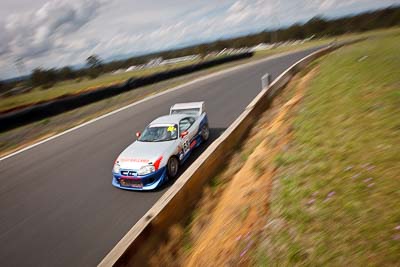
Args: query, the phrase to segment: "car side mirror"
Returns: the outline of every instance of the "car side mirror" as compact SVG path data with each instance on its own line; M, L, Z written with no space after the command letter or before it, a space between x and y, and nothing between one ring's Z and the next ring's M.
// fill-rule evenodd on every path
M183 131L180 135L181 139L182 138L188 135L188 131Z
M141 132L136 132L136 136L138 139L141 135Z

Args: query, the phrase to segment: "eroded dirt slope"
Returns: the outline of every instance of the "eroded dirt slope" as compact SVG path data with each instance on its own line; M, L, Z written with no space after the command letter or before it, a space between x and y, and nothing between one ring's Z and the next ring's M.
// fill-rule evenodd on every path
M170 230L170 237L166 244L160 247L159 251L151 260L151 265L165 264L172 266L216 266L249 265L249 251L257 241L258 234L264 226L268 212L269 195L273 176L276 170L273 162L276 156L288 143L291 133L291 112L303 97L308 82L317 70L313 70L305 76L294 78L285 91L275 99L271 107L263 114L240 149L232 157L226 169L219 177L218 188L207 188L198 206L192 215L188 226L177 225Z

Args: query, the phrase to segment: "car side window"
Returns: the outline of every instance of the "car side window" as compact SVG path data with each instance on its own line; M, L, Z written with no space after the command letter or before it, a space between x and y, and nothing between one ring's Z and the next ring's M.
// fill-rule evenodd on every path
M186 131L187 130L192 126L195 121L196 120L192 117L186 117L188 118L184 118L180 120L179 126L180 132Z

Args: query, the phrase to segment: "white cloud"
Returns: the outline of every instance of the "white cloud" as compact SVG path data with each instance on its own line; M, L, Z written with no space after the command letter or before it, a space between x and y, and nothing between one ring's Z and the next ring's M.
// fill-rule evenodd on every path
M64 65L83 63L86 57L94 53L106 58L122 54L147 52L191 44L195 42L214 40L220 38L288 25L298 21L303 22L316 15L337 15L385 6L399 1L397 0L304 0L221 0L217 1L205 0L134 1L130 0L53 0L46 2L39 0L35 10L29 12L14 10L7 12L15 15L0 19L0 77L16 76L13 62L18 58L23 58L28 70L38 67L60 67ZM26 0L3 0L7 1L28 1ZM29 2L33 9L34 2Z
M10 37L4 26L0 24L0 56L1 56L9 52L9 45Z
M77 2L66 1L54 1L48 2L35 12L31 12L9 16L6 21L5 32L9 37L6 44L9 49L8 53L16 58L31 59L42 55L42 54L61 47L65 44L63 41L67 36L75 32L93 19L96 15L101 5L101 1L90 1L86 0Z

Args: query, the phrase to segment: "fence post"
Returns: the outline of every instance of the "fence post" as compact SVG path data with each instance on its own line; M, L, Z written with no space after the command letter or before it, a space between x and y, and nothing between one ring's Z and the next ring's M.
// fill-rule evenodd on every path
M271 77L269 73L267 73L263 76L262 76L261 80L262 84L262 89L263 89L267 87L268 87L271 82Z

